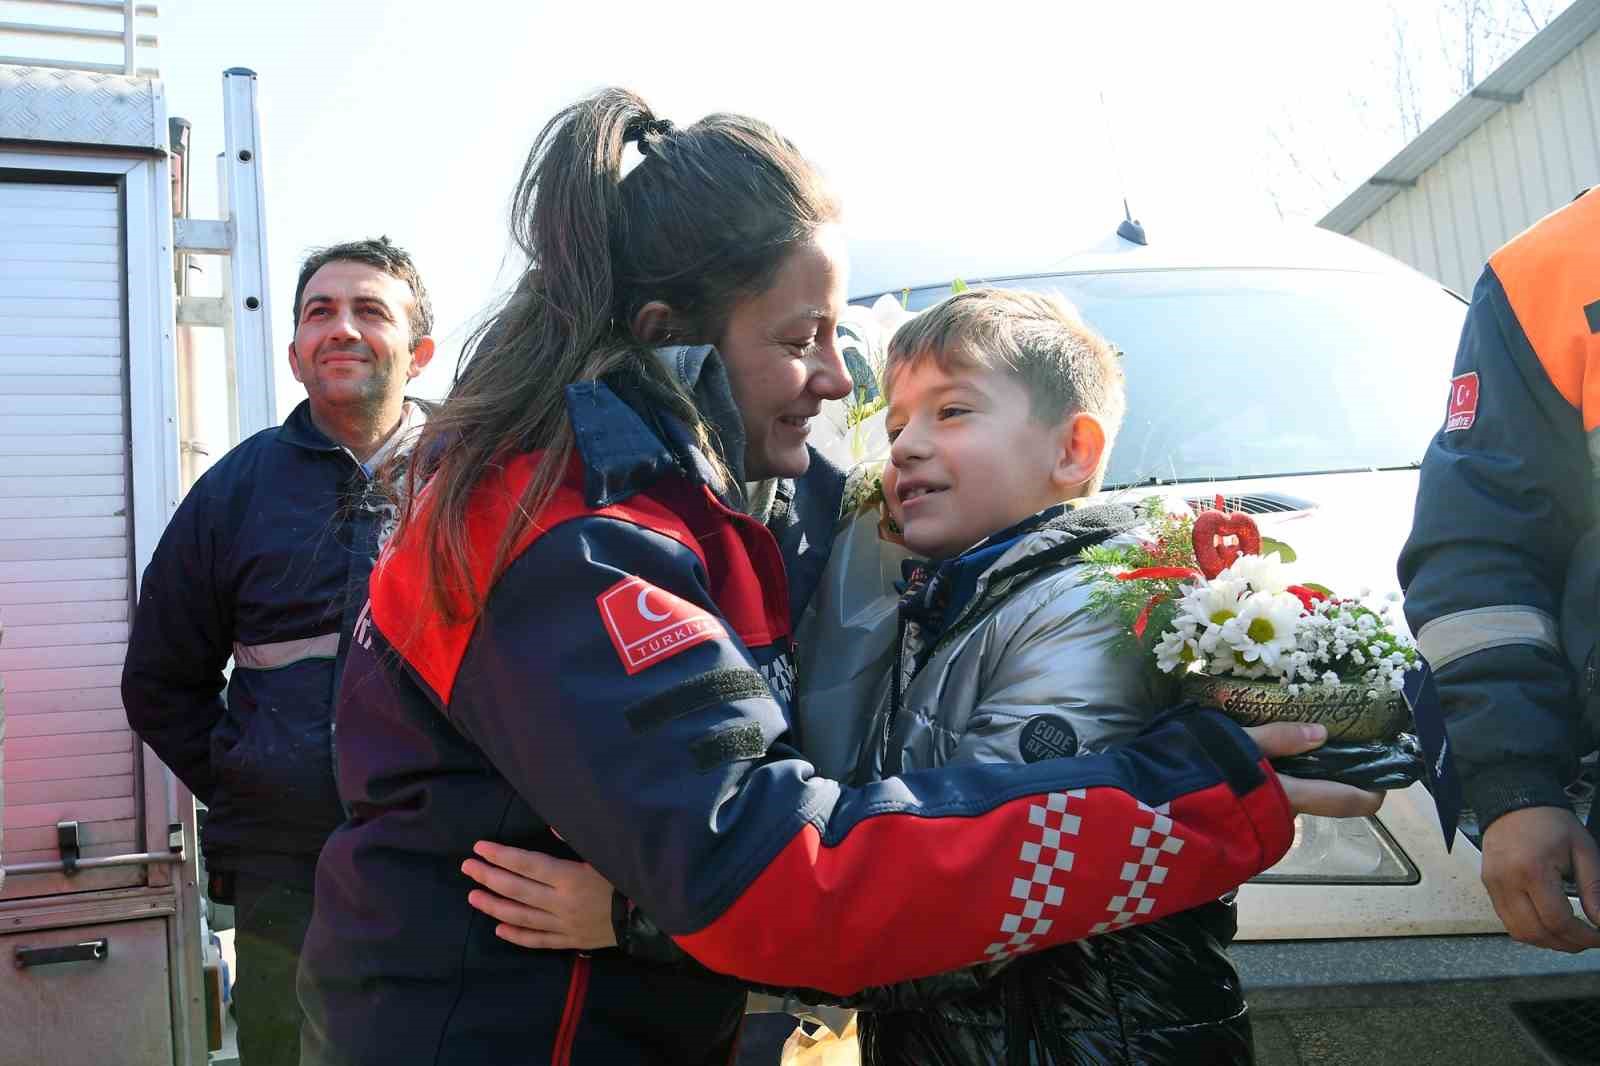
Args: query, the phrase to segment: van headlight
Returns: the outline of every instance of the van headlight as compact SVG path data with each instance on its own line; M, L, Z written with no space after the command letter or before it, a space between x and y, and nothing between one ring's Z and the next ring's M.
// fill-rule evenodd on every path
M1413 884L1420 880L1419 873L1381 824L1374 818L1329 818L1301 814L1296 819L1294 838L1287 853L1276 865L1253 879L1256 883Z

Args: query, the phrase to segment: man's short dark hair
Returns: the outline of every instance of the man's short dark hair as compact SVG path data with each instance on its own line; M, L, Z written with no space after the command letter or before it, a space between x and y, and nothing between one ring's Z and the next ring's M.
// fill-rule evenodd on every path
M413 302L409 323L413 351L421 338L431 335L433 324L430 301L420 274L409 254L384 236L332 245L312 252L301 265L293 303L294 327L298 329L303 295L308 282L322 267L334 262L347 261L361 263L382 271L406 283L411 291Z

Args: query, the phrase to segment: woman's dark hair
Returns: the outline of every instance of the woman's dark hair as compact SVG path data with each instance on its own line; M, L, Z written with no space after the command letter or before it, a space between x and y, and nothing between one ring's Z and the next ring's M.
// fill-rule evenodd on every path
M495 552L489 583L505 568L511 549L552 495L569 465L573 446L562 390L571 383L619 373L630 376L669 413L686 422L712 455L706 430L687 395L649 351L654 339L633 336L637 312L655 300L670 307L672 339L683 342L713 342L737 301L768 288L789 253L838 216L838 205L811 164L764 122L718 113L680 130L657 118L638 95L613 87L571 106L547 123L529 153L511 207L511 231L530 266L497 314L470 339L451 392L430 420L407 469L400 535L416 522L429 563L429 605L448 621L468 621L482 609L482 598L470 576L466 520L471 492L485 472L517 451L539 452L537 470ZM642 157L624 178L623 149L638 143ZM428 506L419 510L417 488L426 482Z

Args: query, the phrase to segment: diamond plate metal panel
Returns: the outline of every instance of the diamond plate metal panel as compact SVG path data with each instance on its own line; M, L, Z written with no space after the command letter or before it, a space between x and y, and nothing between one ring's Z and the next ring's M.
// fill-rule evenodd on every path
M164 150L166 130L157 128L155 86L149 78L40 67L0 65L0 139Z

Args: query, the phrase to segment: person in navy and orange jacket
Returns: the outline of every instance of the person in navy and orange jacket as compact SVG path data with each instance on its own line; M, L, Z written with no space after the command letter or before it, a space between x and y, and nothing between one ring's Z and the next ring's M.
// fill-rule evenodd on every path
M306 1065L416 1063L726 1063L738 1039L743 986L602 952L531 951L495 936L495 922L467 905L461 865L480 838L589 862L705 967L754 981L842 992L976 964L1022 903L1042 947L1087 936L1125 886L1120 873L1158 816L1183 845L1148 919L1214 900L1277 860L1289 846L1294 812L1366 813L1378 798L1341 786L1276 778L1264 757L1314 747L1316 732L1290 725L1251 736L1209 711L1170 717L1118 752L1085 758L940 768L851 789L818 777L787 741L793 618L826 558L842 484L806 447L807 420L852 386L833 337L847 288L837 205L805 158L762 122L725 114L676 130L631 93L609 89L558 114L536 140L512 206L517 236L534 266L474 348L414 454L407 508L372 577L370 602L356 628L337 713L340 788L352 816L323 849L300 976ZM1073 841L1048 868L1025 860L1040 840ZM643 157L622 176L625 145Z
M1407 617L1435 675L1464 795L1482 828L1482 876L1498 914L1515 940L1571 952L1600 946L1600 931L1573 916L1562 875L1577 882L1583 912L1600 923L1600 847L1575 814L1564 787L1578 776L1580 759L1597 740L1596 627L1600 620L1600 539L1594 486L1600 471L1600 192L1590 191L1520 234L1492 256L1476 286L1457 355L1445 419L1423 460L1413 530L1398 564Z

